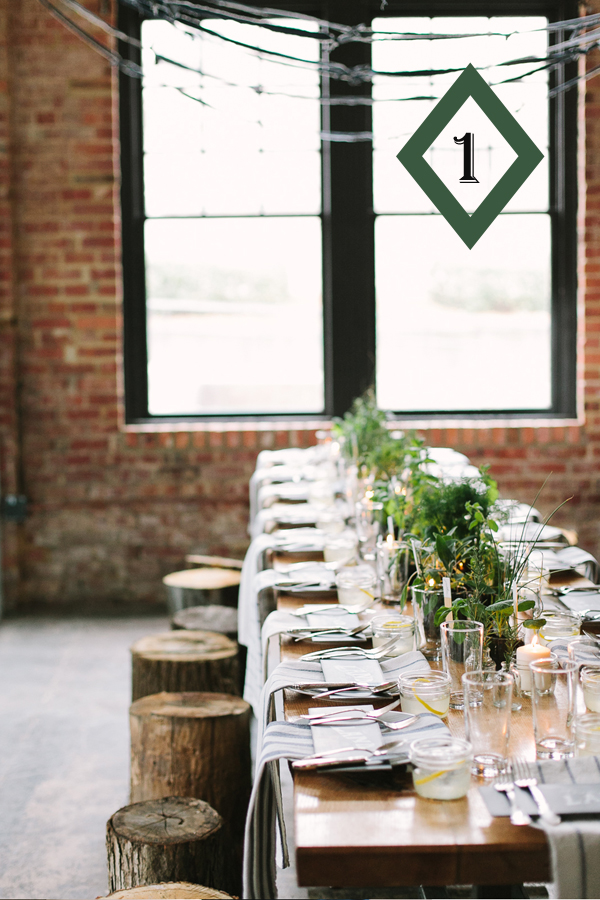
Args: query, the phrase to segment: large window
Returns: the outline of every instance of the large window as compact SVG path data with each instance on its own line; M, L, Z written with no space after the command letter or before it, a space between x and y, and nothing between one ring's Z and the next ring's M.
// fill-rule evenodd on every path
M121 25L142 38L144 81L121 77L126 406L129 421L194 417L315 416L343 413L354 396L375 382L379 404L401 415L573 415L575 402L576 100L573 90L549 100L549 89L571 75L567 66L552 68L531 62L505 69L496 64L515 58L544 59L549 41L561 38L545 26L574 14L571 3L521 3L504 2L482 3L453 4L450 18L445 3L388 3L384 17L377 2L349 0L327 5L329 19L355 24L368 21L377 34L373 43L349 43L330 54L310 34L313 22L293 20L308 36L274 33L253 26L211 18L209 34L192 36L189 28L159 20L142 21L125 8ZM472 250L467 248L396 159L397 153L458 75L432 72L474 64L545 155L543 161ZM470 214L513 162L514 152L471 98L427 151L427 160ZM373 67L373 82L356 83L320 76L316 65L296 66L241 45L276 50L291 57ZM473 132L475 184L459 183L464 151L452 138ZM392 39L401 31L425 36L412 42ZM428 34L483 35L430 40ZM399 71L420 71L420 76L398 77Z

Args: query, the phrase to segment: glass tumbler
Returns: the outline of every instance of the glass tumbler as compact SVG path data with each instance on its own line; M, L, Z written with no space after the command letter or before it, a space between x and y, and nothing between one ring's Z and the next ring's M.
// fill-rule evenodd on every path
M390 657L397 657L414 649L414 642L415 622L411 616L388 613L376 616L371 620L372 642L374 648L378 647L390 640L393 636L397 638L396 642L385 656Z
M435 613L444 603L443 590L429 590L412 587L412 599L413 609L419 633L418 647L427 660L438 661L441 656L441 639L440 626L435 624Z
M380 595L382 602L390 604L399 604L403 590L408 580L408 574L411 555L411 549L406 542L394 540L390 535L385 540L380 537L377 542L376 548L377 570L380 588Z
M336 582L339 604L359 606L366 608L373 604L376 582L376 575L373 569L367 565L344 567L339 570L336 576Z
M542 610L541 616L547 621L539 630L539 641L544 646L551 646L552 642L559 639L564 640L570 640L576 637L580 634L580 620L578 616L565 613L556 614L550 611Z
M446 621L440 625L442 659L443 669L452 679L450 707L454 709L464 709L464 704L462 677L464 673L482 670L483 637L484 627L482 623L471 620L458 620Z
M347 563L355 559L358 541L354 532L348 530L337 534L333 534L325 538L323 551L325 562L334 562Z
M573 725L576 711L577 686L579 665L573 659L560 659L552 658L530 663L532 687L531 694L534 732L537 757L541 759L562 759L574 756L575 740Z
M577 756L600 756L600 714L594 712L575 717L575 729L576 751Z
M465 673L462 677L464 700L465 735L473 747L473 774L484 777L496 777L507 769L514 677L506 672L478 671Z
M355 519L361 558L368 560L376 560L376 542L381 530L383 518L383 503L366 498L357 502L355 506Z
M437 738L424 738L413 741L409 749L409 757L413 767L413 782L416 793L425 798L439 800L454 800L465 796L470 786L470 774L472 751L470 743L464 740L448 736Z
M426 674L411 674L401 675L398 683L401 699L401 707L403 712L414 714L419 714L427 712L443 718L447 716L449 709L451 679L445 672L431 671Z

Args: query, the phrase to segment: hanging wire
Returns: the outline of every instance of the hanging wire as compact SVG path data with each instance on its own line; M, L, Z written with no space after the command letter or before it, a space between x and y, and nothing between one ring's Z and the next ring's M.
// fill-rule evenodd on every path
M402 32L379 32L363 25L347 26L298 13L254 7L229 0L206 0L202 5L186 0L119 0L148 17L183 23L194 28L195 36L206 35L212 39L233 44L279 64L312 69L350 84L370 83L375 77L410 78L428 78L462 71L462 68L407 70L392 72L379 72L368 66L349 66L328 60L308 59L240 41L200 24L206 16L251 24L273 31L320 41L326 44L328 49L350 41L465 39L469 37L482 37L483 33L459 34L445 34ZM600 24L600 13L548 25L543 28L530 30L526 33L545 31L550 33L571 30L572 34L567 40L550 47L546 58L528 57L507 61L483 68L490 68L537 63L544 64L523 74L495 83L502 84L522 80L537 72L573 61L600 45L600 29L585 33L585 29ZM143 78L142 68L109 48L88 33L49 0L38 0L52 15L121 71L133 77ZM112 37L140 48L140 42L116 29L75 0L60 0L64 5ZM598 73L597 68L555 86L549 94L552 98ZM319 31L302 30L266 21L267 16L298 20L313 24ZM161 60L188 69L180 63L161 56ZM487 32L485 36L499 36L497 32ZM348 98L351 106L355 98ZM356 106L362 99L356 98Z

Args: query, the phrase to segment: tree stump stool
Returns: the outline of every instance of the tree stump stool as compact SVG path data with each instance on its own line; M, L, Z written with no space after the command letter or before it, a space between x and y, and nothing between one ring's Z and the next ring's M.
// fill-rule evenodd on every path
M173 615L171 622L172 630L200 630L220 633L225 635L232 640L237 640L238 616L236 609L224 606L210 605L204 606L191 607L181 610Z
M138 641L131 647L132 661L132 700L135 701L141 697L166 691L175 692L189 691L214 692L240 695L240 678L238 656L238 645L224 635L206 631L178 630L151 635Z
M216 568L228 568L241 570L243 565L243 561L229 558L196 554L188 554L185 558L186 563L193 566L202 566Z
M232 900L232 895L200 885L193 884L188 882L162 882L164 883L141 886L125 890L120 890L110 894L105 900L144 900Z
M212 568L211 567L184 570L172 573L162 579L166 587L169 613L173 614L182 609L194 606L217 605L237 607L239 586L242 572L234 569Z
M109 892L165 881L188 881L218 888L237 889L239 882L231 864L231 854L222 825L222 819L208 803L198 799L169 796L160 799L134 804L120 809L107 822L106 844L108 861Z
M162 693L137 700L130 708L131 754L131 803L172 795L194 797L207 801L224 819L224 832L241 848L246 814L251 787L250 734L251 707L243 699L229 695L209 693Z

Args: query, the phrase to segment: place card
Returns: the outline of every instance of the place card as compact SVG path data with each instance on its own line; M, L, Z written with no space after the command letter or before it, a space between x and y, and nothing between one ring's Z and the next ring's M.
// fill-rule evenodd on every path
M322 659L321 664L325 682L335 684L351 682L373 685L380 684L389 679L385 677L378 661L365 659ZM352 696L371 696L363 691L360 695L358 691Z

